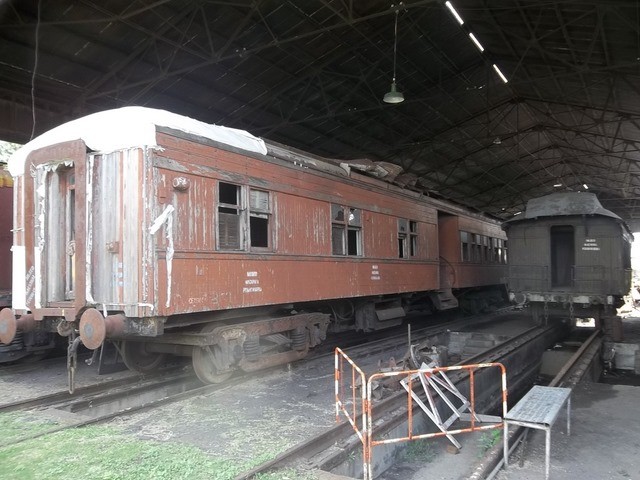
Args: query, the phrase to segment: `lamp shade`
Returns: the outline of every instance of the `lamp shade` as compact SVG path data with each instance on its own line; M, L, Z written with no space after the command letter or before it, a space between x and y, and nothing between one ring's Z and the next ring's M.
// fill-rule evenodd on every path
M404 97L402 93L397 91L396 84L394 80L391 85L390 91L385 94L383 98L383 102L392 104L404 102Z

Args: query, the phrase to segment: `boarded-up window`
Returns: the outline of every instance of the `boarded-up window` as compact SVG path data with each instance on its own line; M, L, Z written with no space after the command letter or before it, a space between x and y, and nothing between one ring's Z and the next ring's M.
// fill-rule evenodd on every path
M250 189L250 210L249 219L250 241L250 246L256 248L270 248L270 209L269 192Z

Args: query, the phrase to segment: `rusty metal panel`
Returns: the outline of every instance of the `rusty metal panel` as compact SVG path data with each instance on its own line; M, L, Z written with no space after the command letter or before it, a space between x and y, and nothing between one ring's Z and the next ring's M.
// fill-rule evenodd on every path
M13 200L13 189L9 186L3 186L1 174L5 171L0 169L0 291L7 291L11 289L11 254L12 236L11 232L12 228Z
M293 302L300 302L335 298L364 296L437 289L437 264L429 265L410 263L399 261L340 261L328 258L278 256L267 262L249 255L223 254L212 255L176 254L173 260L173 280L171 306L165 309L166 288L159 282L159 307L162 315L181 312L191 312ZM160 260L158 264L158 278L166 277L166 264Z
M371 212L364 211L363 214L363 230L364 252L366 256L379 258L396 259L399 257L398 246L398 221L397 217Z
M214 223L216 182L210 178L182 174L162 169L157 169L156 173L158 180L156 199L159 214L164 210L165 206L171 204L174 208L173 239L175 251L196 251L210 252L215 249L215 232ZM156 238L159 245L166 249L166 236L161 235ZM173 187L173 184L186 186L179 190Z
M276 247L278 251L298 255L327 255L331 253L331 236L327 226L331 223L330 210L326 202L307 198L278 194L276 201L276 208L275 215L277 236L276 241Z
M459 216L459 226L460 230L501 239L507 239L506 235L504 231L498 223L491 223L488 221L480 221L473 217L469 217Z

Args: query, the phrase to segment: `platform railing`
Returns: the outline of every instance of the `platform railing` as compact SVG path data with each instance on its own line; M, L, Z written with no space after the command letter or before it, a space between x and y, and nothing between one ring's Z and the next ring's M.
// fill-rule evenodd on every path
M340 349L336 347L335 356L335 375L336 421L340 421L340 413L343 413L354 429L363 446L363 480L373 480L373 450L375 446L446 436L456 446L461 447L452 436L483 430L503 428L503 419L507 412L507 392L506 369L502 363L487 363L418 369L393 372L380 372L370 375L368 379L363 371ZM400 437L390 438L386 432L384 439L377 439L374 434L373 399L373 383L393 377L397 377L407 392L407 434ZM476 409L475 378L477 370L496 368L500 370L500 383L502 410L502 417L492 417L488 422L483 422ZM433 433L415 434L413 430L414 410L416 406L420 407L440 430ZM464 397L447 376L447 372L462 371L469 374L469 398ZM440 414L436 400L441 400L451 411L451 416L444 421ZM468 415L470 426L462 428L449 428L457 420ZM349 380L350 403L341 397L345 392L345 379ZM350 377L344 376L344 362L350 365ZM424 390L419 393L414 389L416 384ZM358 427L358 416L362 417L362 427ZM356 392L360 389L359 401ZM347 403L351 406L349 410Z
M364 461L364 459L369 457L368 448L368 436L367 432L368 424L367 391L366 374L339 348L335 348L335 369L334 379L335 389L335 400L336 422L340 422L340 413L342 413L351 425L362 443L363 447L363 471L365 472L365 478L368 478L367 465ZM345 376L345 362L349 365L350 369ZM358 417L361 417L361 428L358 427ZM347 391L349 400L343 396ZM359 400L357 393L360 390Z

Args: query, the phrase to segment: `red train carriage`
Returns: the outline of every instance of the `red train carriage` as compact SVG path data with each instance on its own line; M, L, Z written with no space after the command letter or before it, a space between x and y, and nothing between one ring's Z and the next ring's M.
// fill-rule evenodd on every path
M12 277L11 258L12 235L12 213L13 179L7 170L0 164L0 308L11 307ZM52 335L41 331L33 331L25 332L19 331L8 341L6 345L0 344L0 363L12 362L28 357L32 359L44 356L54 347L54 339ZM0 324L0 335L2 328Z
M349 165L322 159L258 139L245 132L209 125L160 110L129 107L95 114L61 126L35 139L11 159L10 166L16 181L16 225L13 243L15 276L25 280L15 287L13 309L0 311L0 340L6 341L14 330L40 327L73 336L77 331L84 345L94 350L106 339L118 341L126 365L142 372L156 367L166 353L192 356L195 373L205 382L221 381L235 369L253 370L298 359L323 340L328 328L372 330L398 324L412 304L427 300L434 309L456 307L455 293L503 284L505 236L496 221L355 172Z
M12 273L11 264L11 250L12 240L11 236L12 220L12 189L13 179L0 163L0 308L10 306L11 304L11 277Z

